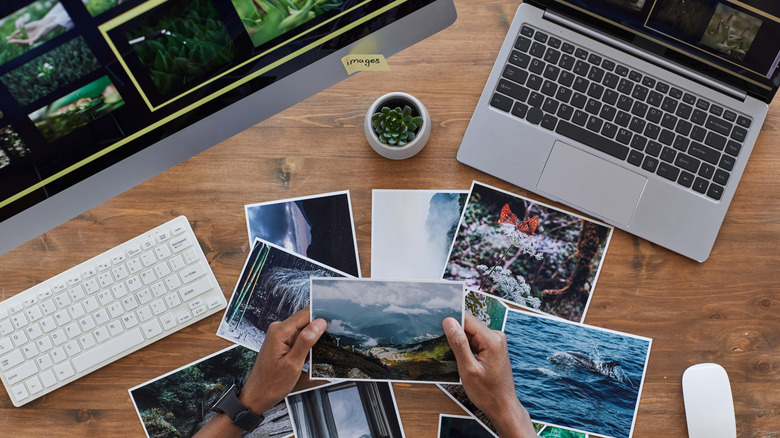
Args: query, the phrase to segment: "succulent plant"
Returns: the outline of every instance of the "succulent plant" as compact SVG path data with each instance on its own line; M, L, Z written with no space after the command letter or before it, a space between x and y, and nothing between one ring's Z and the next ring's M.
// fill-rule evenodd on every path
M412 109L407 105L402 109L398 107L391 109L388 107L384 107L372 116L372 125L378 137L381 142L393 146L403 146L414 139L417 131L422 125L423 121L422 117L411 115Z

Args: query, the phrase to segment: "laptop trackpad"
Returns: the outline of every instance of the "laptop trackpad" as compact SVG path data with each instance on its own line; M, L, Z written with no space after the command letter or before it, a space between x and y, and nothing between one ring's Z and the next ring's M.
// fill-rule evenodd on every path
M537 189L578 207L601 216L615 223L628 226L646 184L647 178L562 142L556 141L537 185Z

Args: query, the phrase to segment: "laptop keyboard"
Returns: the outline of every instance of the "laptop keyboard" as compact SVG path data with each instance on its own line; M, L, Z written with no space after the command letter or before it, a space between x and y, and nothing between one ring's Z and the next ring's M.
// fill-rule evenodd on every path
M721 198L752 122L749 118L686 91L526 25L521 30L490 102L491 106L624 161L637 168L656 175L715 200Z

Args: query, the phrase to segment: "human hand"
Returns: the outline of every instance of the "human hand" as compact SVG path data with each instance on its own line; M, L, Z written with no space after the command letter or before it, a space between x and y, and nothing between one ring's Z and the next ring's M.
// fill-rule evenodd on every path
M240 400L257 414L264 412L272 407L288 395L298 381L308 353L326 329L327 325L323 319L317 319L309 323L309 308L307 307L282 322L275 322L270 325L264 342L258 355L254 366L239 396Z
M515 437L528 438L537 436L528 414L517 397L508 352L506 337L502 332L489 329L471 314L466 313L464 323L465 329L453 318L443 319L442 326L449 343L455 355L463 387L470 400L491 419L501 438Z

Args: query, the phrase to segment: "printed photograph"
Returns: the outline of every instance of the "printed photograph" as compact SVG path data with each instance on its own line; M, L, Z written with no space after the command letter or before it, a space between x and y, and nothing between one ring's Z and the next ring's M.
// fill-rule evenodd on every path
M517 195L474 182L443 274L443 279L465 281L466 287L476 289L512 303L566 319L579 322L583 319L600 271L612 232L612 227L534 201Z
M210 0L172 0L151 13L127 23L125 36L127 42L138 57L146 70L159 95L166 96L181 92L203 82L231 63L236 54L232 38Z
M588 438L588 435L584 433L558 427L551 426L547 426L537 425L542 427L537 431L537 435L542 438Z
M744 59L752 44L762 24L762 20L756 17L730 7L723 3L719 3L701 40L702 44L740 61Z
M0 128L0 169L10 166L14 160L27 156L31 152L19 135L10 124Z
M460 383L455 358L444 334L441 324L444 318L452 317L462 323L464 310L464 291L462 283L443 281L388 281L364 279L342 279L312 278L311 307L312 319L323 318L328 324L327 329L312 350L310 376L314 379L355 379Z
M709 0L659 0L655 5L649 21L650 27L655 28L663 33L669 34L690 42L700 39L703 27L712 14L713 9Z
M38 100L100 68L99 63L87 45L83 37L78 37L61 45L0 77L0 79L17 102L22 106L26 106Z
M104 116L123 106L125 102L107 75L103 77L84 86L77 90L30 114L29 117L35 124L47 141L51 142L68 134L78 128L85 126L94 120Z
M94 17L99 15L121 4L128 3L133 0L82 0L84 4L90 15Z
M37 0L9 15L0 19L0 65L5 63L54 38L73 28L74 24L68 13L59 0Z
M340 277L348 275L259 239L256 239L253 247L242 270L217 332L218 336L256 351L260 350L270 324L276 321L283 321L309 304L310 277Z
M487 430L480 422L473 418L468 416L460 416L439 414L439 427L438 438L493 438L494 434Z
M465 300L465 304L466 310L486 325L489 329L502 331L506 315L508 310L507 306L497 299L487 294L471 289L467 289Z
M295 436L299 438L337 438L341 437L358 438L380 437L385 438L400 438L405 437L391 383L385 382L342 382L322 386L291 394L285 400L292 419Z
M391 190L373 190L372 210L371 273L372 278L395 279L440 280L467 196L467 191Z
M255 47L258 47L271 40L302 25L310 20L342 5L342 0L232 0L233 5Z
M631 436L651 346L651 339L584 325L546 316L511 310L507 314L505 329L517 395L534 421L557 427L569 428L579 432L619 438L627 438Z
M361 276L350 197L348 191L343 191L298 198L246 205L245 211L249 237L252 243L258 238L275 244L297 254L307 257L356 277Z
M148 438L189 438L201 429L216 413L210 409L221 395L235 383L244 384L254 365L257 353L240 346L233 346L130 389L129 393ZM285 403L281 402L262 414L265 418L255 431L244 434L243 438L279 438L292 436L292 426Z

